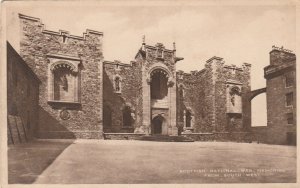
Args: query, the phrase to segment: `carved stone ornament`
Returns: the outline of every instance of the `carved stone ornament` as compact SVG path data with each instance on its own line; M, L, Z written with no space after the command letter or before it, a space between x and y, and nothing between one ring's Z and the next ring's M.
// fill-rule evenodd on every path
M167 85L169 86L167 87L173 87L175 83L173 79L171 78L169 78L168 81Z
M62 120L66 120L70 119L70 113L65 109L63 109L60 113L60 117Z

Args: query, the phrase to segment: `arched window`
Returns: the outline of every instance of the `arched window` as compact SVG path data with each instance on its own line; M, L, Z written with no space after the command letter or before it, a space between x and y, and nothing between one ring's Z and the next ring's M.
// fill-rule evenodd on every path
M130 107L126 106L125 106L123 110L123 127L130 127L132 126L132 122L133 120L131 115L131 111Z
M75 96L75 91L76 93L75 86L75 82L76 76L71 70L66 67L58 67L60 68L56 68L53 72L54 78L54 100L59 101L72 101L72 102L76 101Z
M106 127L111 127L112 125L112 113L111 109L108 105L104 105L103 114L103 126Z
M192 117L191 113L188 109L186 112L186 127L191 127L191 123Z
M73 58L75 59L73 60L60 60L64 57L57 56L52 54L49 58L50 62L48 73L49 78L48 79L48 93L49 101L52 102L61 102L59 101L70 103L77 103L81 101L79 101L80 77L80 71L78 67L80 62L80 59Z
M168 77L167 73L163 70L159 69L155 69L151 74L151 99L161 99L165 98L168 94Z

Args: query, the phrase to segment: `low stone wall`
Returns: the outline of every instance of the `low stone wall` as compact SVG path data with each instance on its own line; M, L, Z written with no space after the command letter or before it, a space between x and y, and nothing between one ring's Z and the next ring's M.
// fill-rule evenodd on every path
M227 141L246 142L251 142L252 140L252 134L249 132L216 132L212 133L184 133L181 135L192 139L196 141Z
M104 133L104 139L109 140L136 140L140 138L140 137L146 135L142 133Z

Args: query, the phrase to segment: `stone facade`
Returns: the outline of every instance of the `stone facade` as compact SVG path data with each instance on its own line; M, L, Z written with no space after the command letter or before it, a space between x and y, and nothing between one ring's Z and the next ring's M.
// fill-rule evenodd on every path
M256 128L252 130L257 134L265 133L261 140L263 142L277 144L285 144L296 145L296 55L290 51L285 49L273 46L273 48L270 54L270 65L264 68L266 83L267 109L267 126L264 131L260 131Z
M74 36L63 30L57 32L46 30L38 18L20 15L21 31L20 55L40 81L38 103L38 112L36 118L36 127L35 136L41 138L81 138L134 139L143 135L152 135L156 134L176 136L181 134L199 140L231 140L248 141L252 139L250 132L255 133L255 129L251 129L251 99L258 93L267 91L268 105L268 127L272 127L273 133L267 138L274 138L275 132L286 132L276 141L269 141L273 143L285 143L288 135L295 134L296 117L295 113L295 82L285 88L285 80L295 76L295 54L276 48L270 52L271 65L265 68L265 76L267 80L267 89L258 90L254 94L251 90L250 78L251 64L243 63L240 67L233 65L227 65L221 57L213 57L206 61L204 69L186 73L176 69L176 64L184 58L176 57L176 47L174 42L173 49L166 49L163 44L147 45L144 40L133 61L129 63L123 63L119 61L104 61L102 50L102 32L87 30L82 37ZM287 97L291 104L284 106ZM293 91L292 96L286 96Z
M41 82L39 90L39 111L37 132L36 136L40 138L102 138L102 95L102 76L102 62L103 58L102 49L102 40L103 34L97 31L87 30L83 37L74 36L65 31L61 31L57 32L46 30L40 19L27 16L20 14L21 37L20 50L20 54L24 60L37 76ZM58 73L65 74L60 77L56 78Z
M251 90L250 83L250 74L251 64L244 63L242 67L237 67L233 65L225 65L223 59L218 57L213 57L207 61L203 70L199 71L193 71L189 74L181 71L177 71L177 109L177 121L183 131L188 132L202 133L209 132L236 132L247 131L250 123L251 109L247 102L247 93ZM187 118L191 119L190 125L187 124ZM191 117L185 116L189 112Z
M40 81L24 61L19 55L12 47L8 42L7 45L7 86L8 126L8 144L15 144L25 142L32 139L36 133L38 127L38 123L37 119L38 115L38 101L39 87Z

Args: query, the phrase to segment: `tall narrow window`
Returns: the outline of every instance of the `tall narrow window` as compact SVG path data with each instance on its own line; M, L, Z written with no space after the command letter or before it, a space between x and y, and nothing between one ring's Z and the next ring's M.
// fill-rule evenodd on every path
M191 113L188 109L186 112L186 127L191 127L191 120L192 118Z
M130 127L132 126L132 122L131 111L130 107L126 106L123 110L123 127Z
M286 106L292 106L293 104L293 93L292 92L287 94L286 95Z
M294 122L293 113L287 113L287 122L289 125L293 125Z
M285 83L286 87L290 87L293 86L294 82L294 78L293 74L289 74L285 76Z

